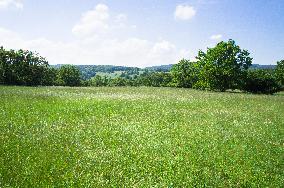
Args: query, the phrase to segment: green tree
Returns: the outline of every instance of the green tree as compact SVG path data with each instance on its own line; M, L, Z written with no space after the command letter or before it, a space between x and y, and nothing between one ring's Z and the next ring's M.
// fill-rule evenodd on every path
M19 85L42 85L44 81L44 77L45 72L44 70L48 68L48 63L46 59L42 57L38 54L27 50L17 50L19 51L11 50L6 50L2 47L0 47L0 83L4 84Z
M6 60L7 62L6 57L7 53L5 49L1 46L0 49L0 84L6 84L6 79L7 65Z
M69 86L79 86L80 84L80 73L79 69L72 65L63 65L58 71L58 85Z
M48 63L46 59L42 57L37 53L32 52L27 50L20 50L14 53L14 61L13 63L14 67L14 71L16 75L16 80L17 84L22 85L29 85L33 86L38 85L43 85L44 80L45 76L45 70L48 69Z
M268 70L260 70L256 69L258 70L249 70L248 73L245 78L242 90L253 93L272 94L277 92L280 91L281 88L279 83L276 78L274 73Z
M177 64L172 67L171 72L173 76L173 85L177 87L191 88L197 81L198 79L198 74L196 66L196 63L185 59L183 59Z
M127 84L127 80L125 78L117 77L113 79L112 79L109 84L111 85L109 86L126 86Z
M56 81L58 73L58 70L52 67L46 67L45 69L44 67L44 72L43 76L42 85L48 85L46 86L56 85Z
M221 42L216 45L216 47L208 48L206 52L199 51L197 58L198 81L194 85L195 88L215 90L224 91L228 89L236 89L241 87L241 82L252 62L252 58L249 56L249 52L246 50L242 50L232 39L227 42Z
M96 76L90 79L90 85L93 86L97 87L106 86L103 79L100 75L96 75Z
M278 80L282 87L283 89L284 85L284 60L280 60L282 61L278 61L277 64L275 71L277 80Z

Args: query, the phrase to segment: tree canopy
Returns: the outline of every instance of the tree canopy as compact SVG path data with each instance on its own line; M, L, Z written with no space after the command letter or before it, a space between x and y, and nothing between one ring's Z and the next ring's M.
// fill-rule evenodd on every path
M59 69L58 74L58 83L59 81L60 85L67 86L79 86L80 84L80 73L79 69L75 66L71 65L64 65Z
M282 86L283 88L284 86L284 60L280 60L282 61L278 61L277 64L275 72L276 72L276 76L279 82Z
M11 50L6 50L2 47L0 47L0 83L10 85L28 85L32 86L37 85L42 85L45 83L45 79L50 79L48 76L49 70L48 63L46 59L42 57L38 54L27 50L17 50L19 51Z
M178 64L165 66L160 66L144 68L115 66L107 65L66 65L50 66L45 58L34 52L26 50L6 50L0 46L0 84L13 85L25 85L29 86L48 85L73 86L140 86L163 87L180 87L221 91L232 90L236 89L254 93L262 93L271 94L280 90L280 86L284 84L284 60L277 62L277 66L265 66L257 65L250 68L252 64L252 59L249 52L243 49L232 40L226 42L222 41L214 47L208 49L204 52L200 50L195 61L192 61L184 59L180 60Z
M235 41L230 40L227 42L219 42L216 46L212 48L208 48L206 52L199 51L197 58L197 67L199 74L198 80L193 87L198 88L202 88L206 89L224 91L228 89L236 89L240 88L241 82L243 77L248 69L252 63L252 59L249 55L251 54L246 50L241 49L240 46L236 45Z

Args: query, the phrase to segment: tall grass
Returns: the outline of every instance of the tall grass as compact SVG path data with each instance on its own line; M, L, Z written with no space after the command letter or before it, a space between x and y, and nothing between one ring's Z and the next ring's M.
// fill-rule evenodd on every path
M272 96L235 93L223 93L205 92L185 89L163 88L86 88L42 87L36 88L0 86L0 187L194 187L284 187L284 93Z

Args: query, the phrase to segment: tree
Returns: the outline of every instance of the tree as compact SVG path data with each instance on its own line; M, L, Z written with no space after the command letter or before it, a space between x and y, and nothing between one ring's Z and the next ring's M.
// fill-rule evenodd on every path
M278 80L282 87L283 89L284 85L284 60L280 60L282 61L277 62L277 65L275 71L277 80Z
M117 77L118 78L111 79L110 84L109 82L110 86L126 86L127 84L127 80L125 78Z
M20 85L31 85L29 86L43 85L44 80L45 76L45 70L48 69L48 63L46 59L42 57L37 53L32 52L27 50L19 50L14 53L14 61L13 63L14 67L14 71L17 77L16 82Z
M185 59L183 59L177 64L172 67L171 72L173 76L173 82L174 86L178 87L191 88L198 79L198 74L196 66L196 63Z
M242 79L246 74L246 72L251 65L252 61L252 57L249 57L249 52L246 50L242 50L232 39L227 42L221 42L217 44L215 48L208 48L206 52L199 51L197 58L197 62L196 67L198 71L198 81L194 84L194 88L215 90L224 91L228 89L236 89L241 87L241 83Z
M44 77L45 71L48 67L48 63L46 59L42 57L37 53L26 50L17 50L19 51L11 50L6 50L2 47L0 47L0 84L21 85L28 85L32 86L37 85L42 85L44 81L45 75Z
M96 76L90 79L90 86L101 87L102 86L106 86L103 79L100 75L96 75Z
M44 70L43 78L41 86L42 85L49 86L56 85L56 81L58 72L58 70L52 67L46 67Z
M57 81L59 85L68 86L79 86L80 84L80 73L79 69L72 65L63 65L58 71L58 81Z
M0 84L6 84L6 79L7 65L6 60L7 62L6 57L7 53L5 49L1 46L0 49Z
M273 94L274 93L278 92L281 88L280 85L275 76L271 71L267 70L249 70L244 81L244 84L242 90L253 93Z

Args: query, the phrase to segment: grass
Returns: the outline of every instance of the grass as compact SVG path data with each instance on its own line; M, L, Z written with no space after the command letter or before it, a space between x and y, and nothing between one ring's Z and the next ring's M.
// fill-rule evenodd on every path
M274 187L284 187L284 97L283 92L273 96L236 93L219 93L170 88L88 88L40 87L36 88L0 86L0 187Z
M120 77L123 72L124 71L115 71L112 73L98 72L95 74L100 76L103 77L105 76L113 79L119 77Z

